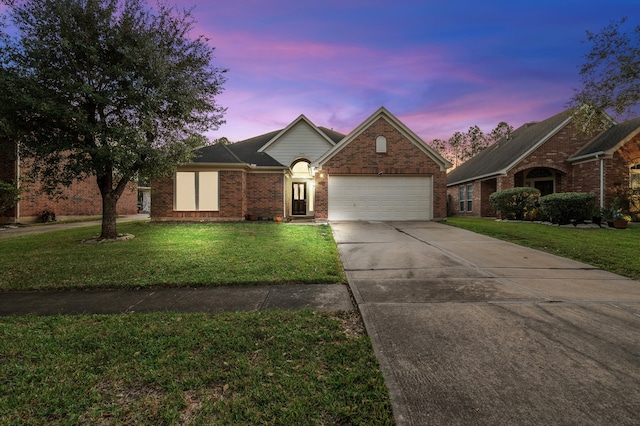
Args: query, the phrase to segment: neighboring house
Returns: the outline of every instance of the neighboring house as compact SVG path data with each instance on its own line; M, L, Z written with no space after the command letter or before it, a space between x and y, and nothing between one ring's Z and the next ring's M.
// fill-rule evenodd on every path
M218 144L201 148L191 163L180 166L174 176L152 183L151 219L161 221L189 220L232 221L255 217L270 218L317 218L333 220L427 220L444 218L446 214L446 169L451 165L383 107L348 134L344 135L323 127L318 127L302 114L284 129L232 144Z
M80 180L75 181L71 186L62 188L61 197L52 199L41 191L37 183L30 183L28 179L24 179L28 166L15 155L15 148L3 144L0 148L0 179L10 182L18 182L23 190L18 203L13 209L0 214L0 223L30 223L38 221L44 211L54 213L57 220L71 219L86 216L100 216L102 212L102 199L95 178ZM132 184L123 193L118 203L117 214L121 215L136 214L138 194L136 185Z
M587 137L577 131L572 119L572 111L568 110L540 122L526 124L515 130L508 139L504 138L481 152L449 173L447 177L449 215L496 216L489 203L489 196L494 192L513 187L534 187L539 189L542 195L561 192L590 192L596 194L600 207L611 204L618 190L628 188L640 187L640 118L617 124L595 137Z

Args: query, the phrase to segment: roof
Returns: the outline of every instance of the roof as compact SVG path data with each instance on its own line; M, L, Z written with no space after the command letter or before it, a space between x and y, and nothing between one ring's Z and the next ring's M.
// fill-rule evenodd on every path
M634 136L640 132L640 117L615 125L594 138L594 139L568 160L573 161L589 158L600 154L607 153L617 150L620 144L626 142L627 139Z
M512 132L509 138L503 138L494 144L481 151L476 155L447 174L447 185L449 186L482 178L504 174L534 150L549 139L571 120L573 110L569 109L540 122L525 124Z
M238 142L229 144L217 144L206 146L197 150L191 163L207 163L249 165L260 167L289 167L280 163L268 154L260 150L286 129L281 129ZM335 144L345 137L343 134L323 127L317 127L318 131L322 132L325 137Z

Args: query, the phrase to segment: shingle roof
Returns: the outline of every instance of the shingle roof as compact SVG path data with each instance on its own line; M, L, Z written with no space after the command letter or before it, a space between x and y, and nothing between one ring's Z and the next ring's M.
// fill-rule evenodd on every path
M606 152L615 148L622 141L632 133L637 131L640 127L640 117L616 125L596 137L588 144L568 160L588 157L597 153Z
M526 124L513 131L509 139L504 138L479 153L447 174L447 185L453 185L499 174L504 173L528 153L550 137L571 117L572 110L566 110L541 122Z
M198 163L244 164L255 165L261 167L286 167L265 152L259 152L258 150L282 131L283 129L271 132L248 139L227 145L221 144L217 144L204 147L198 150L192 162ZM328 138L337 143L340 140L344 138L344 134L322 127L318 127Z

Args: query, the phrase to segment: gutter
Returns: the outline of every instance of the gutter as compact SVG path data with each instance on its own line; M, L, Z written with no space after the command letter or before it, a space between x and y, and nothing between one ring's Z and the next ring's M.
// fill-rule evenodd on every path
M598 151L598 152L586 154L575 157L571 157L567 159L567 161L572 162L591 159L591 158L596 159L597 159L601 156L603 156L607 153L604 151Z

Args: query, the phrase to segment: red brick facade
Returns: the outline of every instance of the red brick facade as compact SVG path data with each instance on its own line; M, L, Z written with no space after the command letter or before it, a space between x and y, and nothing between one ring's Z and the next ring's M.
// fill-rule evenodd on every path
M102 212L102 199L96 182L92 178L74 182L71 186L64 189L63 197L54 199L49 198L46 194L39 192L37 186L28 185L22 194L19 207L20 211L20 221L25 222L36 220L44 210L55 212L57 219L85 216L100 216ZM131 183L124 191L117 204L117 215L131 215L137 213L137 185Z
M100 216L102 212L102 199L95 178L91 177L83 180L77 180L70 186L62 189L61 197L53 199L41 191L38 183L30 183L24 178L21 182L22 193L17 207L4 213L0 221L7 222L18 222L27 223L37 221L43 211L54 212L57 220L87 216ZM118 202L117 209L117 215L129 215L137 213L138 194L137 185L132 183L124 191ZM16 181L17 162L13 160L8 160L5 155L5 159L0 159L0 179L7 181ZM24 162L20 163L23 176L26 171Z
M468 183L473 184L473 209L461 211L459 205L459 185L448 187L449 215L457 215L490 217L496 214L489 204L489 196L494 192L508 188L524 186L524 176L527 171L537 168L551 169L555 174L555 192L590 192L596 194L600 204L600 169L602 160L604 183L604 205L610 204L615 196L616 188L629 188L629 167L640 162L640 135L626 143L612 155L597 159L592 158L584 162L571 163L567 160L589 142L589 138L579 135L573 124L569 123L562 129L515 166L506 175L462 184L465 188Z
M322 168L322 177L316 175L316 217L326 218L328 214L328 175L376 175L380 174L389 175L420 175L433 177L433 214L435 219L446 218L446 172L432 159L413 143L393 125L383 118L379 118L324 164ZM375 147L375 140L378 135L385 136L387 141L387 153L377 153Z
M425 145L423 150L417 144L424 144L401 125L394 118L384 111L366 121L362 128L338 151L329 158L315 175L314 180L308 180L314 203L313 214L318 218L328 218L328 179L330 175L404 175L433 177L433 216L437 219L446 217L446 172L441 166L447 163L436 154L428 154L429 148ZM183 167L184 171L193 170L218 171L219 199L218 211L174 211L174 179L170 178L152 183L151 216L153 220L243 220L249 215L268 217L287 217L290 206L286 198L292 196L285 186L291 186L292 179L287 170L243 164L239 164L234 170L224 170L210 164L193 164ZM386 153L376 153L376 138L382 135L386 137Z
M283 196L285 177L283 171L267 172L256 172L243 170L219 170L219 211L174 211L174 180L172 176L153 182L152 187L151 217L155 220L166 221L237 221L244 220L249 215L266 218L271 217L282 217L284 213L284 200Z

